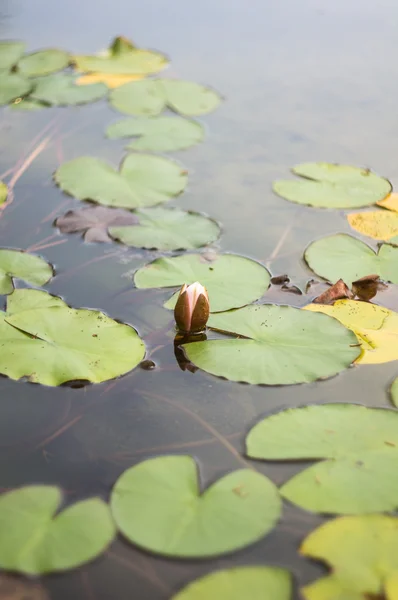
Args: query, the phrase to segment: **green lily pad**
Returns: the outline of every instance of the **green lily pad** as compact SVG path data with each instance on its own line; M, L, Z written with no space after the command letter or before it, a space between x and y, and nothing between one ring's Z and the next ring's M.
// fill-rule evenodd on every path
M102 83L98 83L82 86L75 85L75 77L72 75L60 73L62 74L55 74L42 77L36 80L36 84L30 98L55 106L84 104L93 102L102 98L107 94L108 90L107 86Z
M392 510L398 507L398 483L395 474L398 468L398 412L378 409L373 409L351 404L331 404L291 409L270 416L255 425L246 438L247 454L252 458L267 460L304 460L327 459L306 469L293 477L282 486L281 493L288 500L307 510L323 513L346 513L357 514Z
M341 517L324 524L311 533L304 541L299 552L304 555L326 563L333 571L333 575L318 580L303 589L304 597L308 600L361 600L384 597L383 593L391 580L398 573L398 520L395 516L375 515ZM344 590L345 594L331 596L330 592L339 588ZM387 596L392 600L395 596Z
M165 152L185 149L202 141L204 136L204 129L200 123L178 117L159 117L152 118L124 119L110 125L106 132L107 137L112 138L121 138L137 136L139 138L127 146L127 149L144 151Z
M25 49L26 44L24 42L12 41L2 41L0 44L0 71L9 71L18 61L23 54Z
M193 82L164 79L155 79L147 81L130 82L112 91L109 97L111 105L117 110L125 114L143 116L155 116L159 114L167 107L184 116L196 116L211 112L221 103L222 99L218 93L211 89Z
M54 486L37 485L23 487L4 494L0 496L0 565L3 569L20 572L29 575L36 575L68 570L91 561L104 551L114 538L115 530L108 506L98 498L93 498L79 502L68 507L59 514L55 515L61 503L62 497L60 490Z
M299 180L283 180L274 182L273 187L274 192L285 199L296 203L325 208L350 208L368 206L382 200L392 192L392 186L388 180L373 173L368 169L362 169L357 167L320 162L318 163L304 163L292 168L293 173L303 178Z
M252 600L290 600L292 591L291 577L288 571L279 568L259 566L252 566L248 567L238 567L214 572L190 583L182 590L172 597L172 600L241 600L245 598Z
M355 335L335 320L331 318L320 320L303 317L306 312L289 306L265 305L252 305L233 311L211 315L207 326L235 337L187 343L182 346L189 360L198 367L214 375L221 376L233 381L239 381L255 384L278 385L310 382L322 378L330 377L349 367L360 353Z
M63 191L81 200L90 200L108 206L124 208L136 208L156 205L166 201L182 192L187 184L187 174L175 161L161 157L142 154L131 154L126 157L122 163L119 172L106 162L92 157L81 157L62 164L55 173L54 177L56 182Z
M32 90L32 82L26 78L16 74L11 74L3 72L0 72L0 106L7 104L17 98L27 95Z
M398 376L393 382L390 388L390 394L392 402L397 408L398 406Z
M267 291L270 281L270 275L266 268L254 261L241 256L230 254L216 255L208 259L202 254L191 254L189 255L167 258L160 258L139 269L134 275L134 282L137 288L146 289L150 288L179 287L185 283L190 284L198 281L207 288L210 304L210 310L214 312L227 310L245 305L255 301ZM177 291L165 305L166 308L173 309L179 293Z
M0 294L9 294L14 290L13 282L13 278L21 279L32 285L42 286L48 282L53 276L53 267L40 257L21 250L4 249L0 249Z
M116 53L109 53L101 56L89 55L75 55L73 59L78 70L84 72L97 72L115 74L128 74L147 75L157 73L165 68L169 62L166 56L159 52L144 49L133 48L127 51Z
M199 489L197 465L191 456L175 456L169 455L146 460L124 472L117 481L111 494L111 508L117 527L133 543L152 552L175 557L203 557L214 556L242 548L260 539L274 527L280 515L281 505L277 490L271 481L262 475L249 469L243 469L228 474L216 482L201 494Z
M18 63L18 71L19 73L28 77L33 77L47 75L63 69L67 67L71 58L67 52L57 49L46 49L23 56Z
M34 111L41 110L48 107L48 105L39 101L27 97L22 99L19 98L14 102L9 105L12 110L21 111Z
M4 204L6 202L8 194L8 188L6 184L0 180L0 205Z
M350 288L353 282L367 275L376 274L383 280L398 284L398 248L388 244L382 244L376 252L365 243L347 234L336 234L317 240L309 245L304 254L304 258L310 268L319 276L333 283L341 278Z
M145 356L145 346L135 330L127 325L118 323L99 311L82 309L78 310L69 307L59 299L49 296L47 300L40 304L36 290L14 290L9 299L6 313L0 313L0 373L16 380L26 376L30 381L51 386L57 386L72 380L80 380L98 383L123 375L133 369Z
M126 245L141 248L164 250L181 250L198 248L214 241L219 237L220 229L216 222L200 214L176 209L156 208L138 210L135 214L138 218L138 224L130 226L111 226L108 230L110 236Z

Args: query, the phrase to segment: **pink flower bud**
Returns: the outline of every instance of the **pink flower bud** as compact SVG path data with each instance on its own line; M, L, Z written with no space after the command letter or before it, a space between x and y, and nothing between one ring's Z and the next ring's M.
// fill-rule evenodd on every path
M208 294L206 288L199 283L196 282L188 286L184 284L181 289L174 311L175 320L178 328L181 332L188 333L198 333L204 329L208 320L210 312Z

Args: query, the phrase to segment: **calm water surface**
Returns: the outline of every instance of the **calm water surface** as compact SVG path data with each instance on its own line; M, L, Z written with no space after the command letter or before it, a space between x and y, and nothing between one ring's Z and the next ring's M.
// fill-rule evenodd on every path
M58 2L47 0L0 0L0 37L26 40L29 50L56 45L78 53L98 51L119 33L132 38L138 45L160 49L172 57L171 75L210 84L227 97L223 107L202 119L209 131L205 143L175 156L190 170L189 190L171 204L208 213L223 224L223 236L216 247L262 260L275 275L288 272L295 284L302 285L312 276L301 259L308 242L332 232L349 231L344 214L298 207L272 195L271 181L286 174L288 167L300 161L321 160L369 166L398 183L397 39L398 5L392 0L357 0L326 3L316 0L261 0L171 1L93 0ZM154 254L122 249L115 245L86 245L79 236L53 236L52 219L80 203L63 195L52 183L51 174L61 162L88 153L117 163L122 159L124 142L103 139L104 128L118 116L102 102L76 109L47 110L37 113L14 113L5 108L0 115L0 173L13 167L47 125L52 139L15 186L15 200L0 219L1 246L36 249L56 266L57 274L47 289L74 306L100 308L113 317L134 325L144 338L157 366L153 371L137 369L118 381L80 389L50 388L0 379L0 488L5 489L33 482L58 484L66 490L68 503L96 494L107 500L114 481L128 467L157 453L178 452L192 454L198 459L203 486L242 465L244 433L263 415L288 406L335 401L364 403L370 406L388 406L387 385L397 373L395 363L351 369L331 380L311 385L269 388L234 384L202 373L182 372L178 367L173 354L171 313L161 308L165 293L133 290L131 279L135 268L154 258ZM294 573L296 587L320 576L322 568L298 556L297 549L302 538L322 520L286 504L281 522L262 542L220 560L183 562L163 560L137 550L118 539L107 554L91 564L70 574L48 577L42 582L52 599L165 600L191 580L216 568L252 563L284 566ZM302 467L255 463L256 468L280 484ZM307 298L270 290L266 299L300 306L308 302ZM381 303L398 310L395 291L392 286L377 298ZM208 423L238 452L233 452L207 429Z

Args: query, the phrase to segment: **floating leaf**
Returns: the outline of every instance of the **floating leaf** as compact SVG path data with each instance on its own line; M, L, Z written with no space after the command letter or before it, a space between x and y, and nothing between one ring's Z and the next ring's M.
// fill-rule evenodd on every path
M108 227L113 226L125 226L139 223L137 216L126 210L96 206L78 210L73 210L69 211L64 215L56 219L55 224L62 233L72 233L83 232L85 242L110 242L111 240L108 234Z
M287 200L301 204L326 208L350 208L368 206L382 200L391 193L392 187L389 181L373 173L368 169L362 169L356 167L319 162L320 163L304 163L292 168L293 173L303 178L299 180L283 180L274 182L273 187L274 192Z
M351 299L355 296L341 278L337 282L327 289L313 300L313 303L320 304L333 305L337 300L347 298Z
M98 383L123 375L134 368L141 361L145 354L145 347L135 330L131 327L117 322L98 311L82 309L78 310L70 308L59 299L52 305L54 301L49 298L41 308L37 301L39 291L26 289L13 291L8 304L9 312L0 314L0 373L14 379L27 377L30 381L52 386L56 386L72 380L80 380ZM32 309L28 308L32 301ZM15 306L21 309L16 311Z
M141 289L171 287L180 287L184 283L189 284L199 281L208 291L211 311L216 312L238 307L251 303L263 295L269 287L270 275L266 268L254 261L241 256L231 254L215 255L212 260L207 260L204 255L196 254L167 258L160 258L139 269L135 274L134 281L136 287ZM179 293L177 291L165 305L168 309L173 309Z
M53 267L40 257L21 250L4 249L0 249L0 294L9 294L14 290L13 282L13 278L21 279L32 285L41 286L45 284L53 277Z
M55 180L62 190L81 200L90 200L104 205L125 208L135 208L155 205L166 201L182 192L186 186L187 178L186 172L175 162L166 158L142 154L131 154L126 157L122 163L119 172L106 162L92 157L81 157L62 164L55 173Z
M307 586L301 589L302 596L306 600L378 600L379 597L373 599L366 594L351 589L347 589L343 582L331 575L331 576L319 579L314 583Z
M115 531L108 507L100 498L93 498L76 503L55 516L62 499L60 490L53 486L36 485L19 488L0 496L0 565L3 569L20 572L30 575L36 575L67 570L81 565L93 559L105 550L114 538Z
M393 382L390 388L390 394L392 402L397 408L398 406L398 376Z
M220 339L189 343L183 345L187 357L195 365L211 374L224 377L230 380L247 382L253 384L263 384L272 385L302 383L332 376L346 368L356 359L359 353L354 335L334 320L329 318L321 320L303 317L306 313L293 307L272 305L255 305L223 313L211 315L208 323L209 327L238 336L238 338Z
M398 360L398 314L383 307L367 303L349 300L339 300L332 306L314 304L306 305L303 309L323 313L335 318L356 334L362 352L356 362L363 364L376 364Z
M191 456L175 456L169 455L146 460L124 472L117 481L111 494L111 510L118 528L133 543L152 552L175 557L203 557L214 556L242 548L260 539L274 527L280 515L281 505L277 490L268 478L247 468L232 472L217 481L201 494L199 487L197 465Z
M34 111L41 110L48 107L48 105L39 101L26 97L28 98L18 98L13 102L9 105L12 110L23 111Z
M7 104L17 98L27 95L31 90L33 85L31 81L19 75L0 72L0 105Z
M377 205L392 211L398 212L398 193L396 193L392 192L392 193L388 195L385 199L378 202L377 201Z
M83 104L93 102L102 98L107 94L108 89L104 84L100 83L84 86L77 86L73 75L66 74L62 74L49 75L36 80L36 85L31 95L32 98L48 104L59 106L64 105L72 105Z
M6 202L8 193L8 188L6 184L0 180L0 205L4 204Z
M129 83L113 91L109 98L111 105L117 110L125 114L131 115L156 116L167 107L185 116L195 116L209 113L219 106L222 100L218 93L211 89L193 82L167 79L153 79L153 80Z
M0 71L9 71L18 61L23 54L25 49L25 42L9 41L0 41Z
M385 244L381 245L377 253L365 243L347 234L335 234L312 242L305 251L304 257L309 267L319 276L333 283L341 278L350 287L354 281L370 274L377 274L382 279L394 283L398 283L398 248Z
M290 600L292 591L291 578L289 572L280 568L256 566L238 567L214 572L190 583L182 590L172 597L172 600L240 600L244 598L252 600Z
M47 75L63 69L68 66L70 58L67 52L57 49L46 49L23 56L18 63L18 71L19 73L28 77L33 77Z
M133 150L138 150L160 152L165 152L185 149L202 141L204 136L204 130L200 123L177 117L159 117L157 118L124 119L110 125L106 132L107 137L112 138L120 138L138 136L140 137L131 143L127 148Z
M73 57L75 63L78 70L84 72L95 72L126 75L130 74L141 75L147 75L156 73L164 69L168 63L168 59L162 54L156 51L140 49L132 47L132 48L122 52L117 52L110 50L107 54L95 56L85 55L77 55Z
M139 225L129 226L109 226L109 235L126 245L141 248L164 250L178 250L198 248L214 241L219 237L220 229L216 222L198 213L184 211L178 209L153 208L140 210L135 213Z
M310 534L304 541L300 549L301 554L325 562L333 571L333 575L323 578L304 588L304 597L308 600L362 600L361 593L365 594L363 600L382 596L384 586L395 577L398 570L398 518L384 515L366 515L341 517L323 524ZM337 590L339 585L346 591L346 595L336 596L321 594L321 591L326 591L334 586ZM392 600L394 596L388 596Z
M142 79L144 75L131 75L100 73L90 73L88 74L82 75L75 80L76 85L88 85L96 83L102 83L106 85L109 89L113 89L121 86L132 81L137 81Z
M398 236L398 213L389 212L380 210L371 212L353 213L347 215L347 219L350 226L355 230L362 234L377 240L392 241L398 241L394 239Z
M374 409L352 404L326 404L289 409L266 418L252 428L247 437L246 444L248 457L266 460L297 460L328 459L309 467L292 478L281 487L281 496L307 510L323 513L350 513L357 514L392 510L398 507L398 483L395 474L398 467L398 413L394 411Z

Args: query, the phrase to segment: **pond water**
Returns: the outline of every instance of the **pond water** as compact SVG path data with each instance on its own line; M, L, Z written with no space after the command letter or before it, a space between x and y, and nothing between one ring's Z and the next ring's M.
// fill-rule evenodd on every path
M187 151L172 154L189 170L189 188L170 205L205 212L220 221L224 232L215 247L261 260L275 276L287 272L295 285L303 286L312 275L301 258L308 243L329 233L350 231L343 212L317 210L288 203L272 194L271 181L286 175L288 167L302 161L319 160L369 166L394 182L398 181L397 141L398 135L396 70L398 5L391 0L322 3L318 0L269 0L201 2L150 0L139 3L128 0L99 1L0 0L0 38L26 40L29 50L55 46L82 53L100 50L116 35L125 34L141 46L164 50L172 59L170 74L214 86L227 100L217 111L201 119L208 131L205 142ZM15 185L15 198L0 219L1 245L35 250L56 266L56 276L46 288L76 307L100 308L114 318L134 325L144 339L156 365L152 371L139 368L119 380L78 389L47 387L0 379L0 486L3 490L34 482L57 484L66 490L68 502L98 494L106 500L117 477L128 467L148 457L164 453L187 453L198 459L203 487L244 463L244 435L260 417L285 407L328 402L359 402L371 406L388 406L387 385L397 373L395 363L349 369L331 380L300 386L262 387L232 383L206 374L180 370L174 357L172 315L161 306L168 293L132 289L132 273L156 255L115 245L85 244L79 236L60 236L52 226L53 218L80 204L60 192L50 178L61 162L87 153L119 163L124 155L124 140L104 140L104 128L118 116L103 101L76 109L49 109L34 113L13 112L6 108L0 115L0 173L9 170L44 139L46 146ZM282 520L263 541L218 560L182 561L160 559L130 547L119 538L101 558L69 574L46 577L42 582L52 598L165 600L191 580L216 568L247 564L281 565L293 571L297 598L299 586L318 577L323 568L297 555L298 544L322 519L285 503ZM301 468L299 464L252 463L278 485ZM271 288L265 299L301 307L310 299ZM377 297L381 304L398 310L397 297L392 286Z

